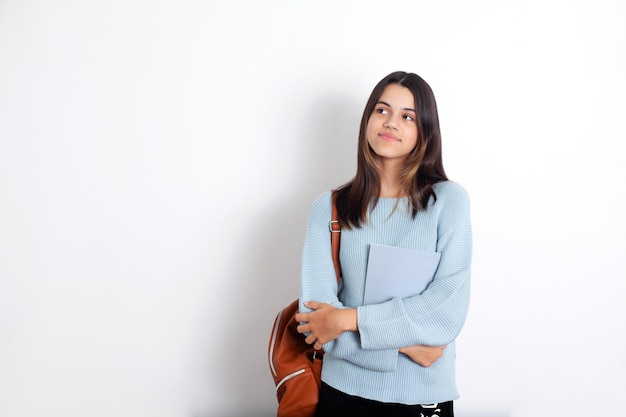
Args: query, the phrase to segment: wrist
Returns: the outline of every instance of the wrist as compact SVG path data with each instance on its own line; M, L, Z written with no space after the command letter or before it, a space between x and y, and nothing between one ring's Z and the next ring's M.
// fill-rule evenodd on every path
M343 318L343 326L342 324L343 331L358 331L357 308L351 308L342 310Z

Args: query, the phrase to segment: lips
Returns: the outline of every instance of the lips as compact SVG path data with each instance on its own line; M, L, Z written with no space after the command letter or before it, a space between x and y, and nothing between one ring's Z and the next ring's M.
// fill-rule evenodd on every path
M378 135L383 141L390 142L396 142L401 140L391 134L387 133L379 133Z

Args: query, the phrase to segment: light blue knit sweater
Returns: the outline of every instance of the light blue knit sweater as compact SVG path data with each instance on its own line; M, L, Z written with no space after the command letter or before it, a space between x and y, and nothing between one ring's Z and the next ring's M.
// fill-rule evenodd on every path
M428 404L457 399L458 394L455 383L455 340L465 321L469 302L472 243L468 195L460 185L449 181L435 184L436 203L432 197L427 210L419 212L414 220L411 216L407 199L381 198L361 228L341 231L340 257L342 272L342 283L338 288L333 267L329 234L329 222L331 215L331 192L326 192L317 198L311 208L304 245L300 293L301 311L310 311L301 304L305 301L320 301L342 308L357 308L359 332L345 332L338 338L324 345L325 354L322 375L322 381L345 393L379 401L407 404ZM362 306L369 244L381 244L442 253L441 260L433 281L422 294L404 299L396 298L381 304ZM430 367L422 367L398 352L399 348L417 344L437 346L448 344L443 356Z

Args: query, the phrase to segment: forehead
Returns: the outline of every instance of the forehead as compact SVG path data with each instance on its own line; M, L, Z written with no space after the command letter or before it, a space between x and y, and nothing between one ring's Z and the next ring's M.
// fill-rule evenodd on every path
M378 101L383 101L393 107L412 108L414 107L415 101L412 92L407 88L398 84L391 84L385 87Z

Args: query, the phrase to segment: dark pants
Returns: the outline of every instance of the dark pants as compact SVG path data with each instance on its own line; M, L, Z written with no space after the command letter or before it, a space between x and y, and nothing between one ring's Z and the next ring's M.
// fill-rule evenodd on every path
M367 417L453 417L453 402L449 401L442 403L427 405L408 405L392 403L384 403L346 394L322 382L319 401L315 417L337 417L341 416L352 417L352 416Z

